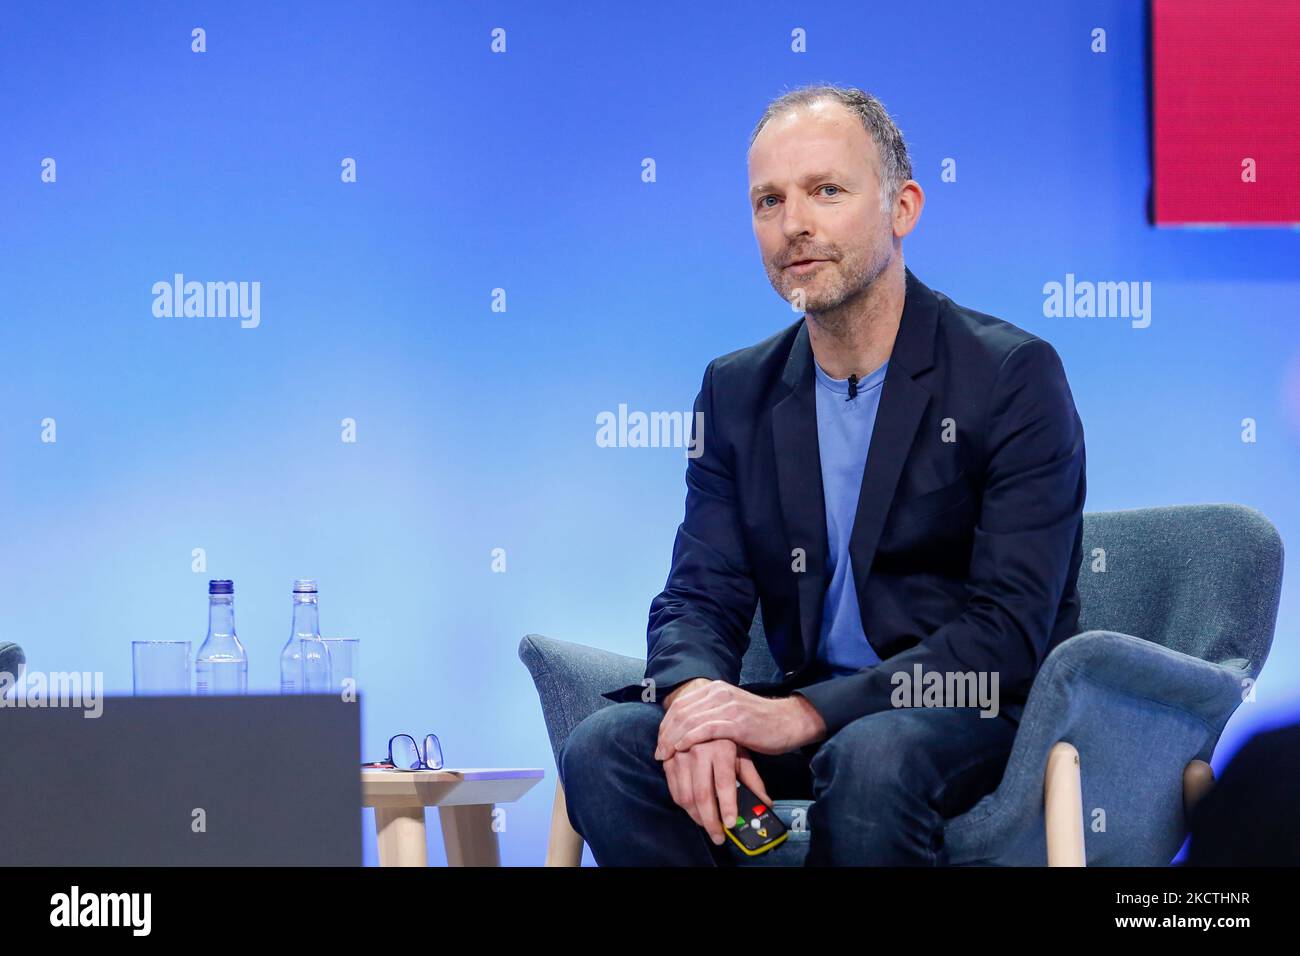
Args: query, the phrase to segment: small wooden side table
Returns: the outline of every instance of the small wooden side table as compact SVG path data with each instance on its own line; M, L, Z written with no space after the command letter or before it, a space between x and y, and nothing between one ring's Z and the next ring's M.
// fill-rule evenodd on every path
M380 866L427 866L425 807L438 806L448 866L500 866L499 839L493 824L494 805L516 801L545 776L541 768L471 768L430 771L362 769L362 806L374 808Z

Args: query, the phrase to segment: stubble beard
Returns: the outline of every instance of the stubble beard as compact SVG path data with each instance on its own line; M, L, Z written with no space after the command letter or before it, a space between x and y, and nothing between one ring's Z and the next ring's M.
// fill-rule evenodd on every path
M837 269L834 276L815 276L809 277L824 284L825 290L815 292L808 286L793 285L781 293L790 302L799 288L806 288L805 311L829 336L844 337L856 319L851 306L856 302L868 297L890 264L893 253L892 246L886 242L871 247L866 251L867 259L852 261L840 260L832 265L850 269L847 275ZM817 271L822 272L834 266L828 264Z

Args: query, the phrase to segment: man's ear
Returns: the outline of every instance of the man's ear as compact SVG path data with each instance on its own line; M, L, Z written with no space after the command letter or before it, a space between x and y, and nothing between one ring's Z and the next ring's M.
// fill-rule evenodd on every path
M919 221L925 202L925 193L915 180L908 180L901 187L894 211L893 232L896 238L903 238L913 230Z

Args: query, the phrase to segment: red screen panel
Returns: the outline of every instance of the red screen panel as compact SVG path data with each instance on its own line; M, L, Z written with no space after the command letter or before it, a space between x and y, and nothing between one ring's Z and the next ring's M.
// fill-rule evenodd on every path
M1153 0L1154 153L1155 223L1162 225L1193 224L1300 224L1300 0ZM1249 181L1245 160L1254 160L1254 182Z

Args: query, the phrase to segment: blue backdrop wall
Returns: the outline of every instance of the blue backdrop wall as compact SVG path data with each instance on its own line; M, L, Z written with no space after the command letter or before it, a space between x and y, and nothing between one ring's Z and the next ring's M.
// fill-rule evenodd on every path
M643 656L647 606L663 583L684 495L682 448L600 447L596 417L607 411L689 410L707 361L795 321L761 270L746 200L746 139L768 99L817 80L862 87L881 97L907 136L928 205L904 248L908 266L931 287L1047 338L1062 354L1088 438L1088 510L1227 500L1262 509L1292 548L1300 538L1300 235L1291 229L1157 230L1148 225L1147 8L1133 2L1017 3L793 4L615 6L259 3L6 4L0 15L0 407L0 637L24 644L33 670L103 670L109 691L129 692L131 639L203 639L208 578L232 577L253 690L275 690L294 577L318 578L323 631L360 638L365 756L379 756L389 733L437 731L453 766L541 766L547 779L506 815L505 863L541 863L555 770L535 693L515 649L527 631ZM1300 707L1300 596L1293 573L1285 582L1277 638L1254 702L1242 706L1224 736L1217 768L1252 730L1295 719ZM153 286L180 273L190 280L260 283L258 319L156 317ZM1150 282L1150 321L1045 316L1043 285L1077 280ZM1106 52L1092 52L1094 29L1106 30ZM1244 418L1255 420L1257 441L1242 441ZM207 51L193 52L192 30L202 27ZM376 858L367 815L365 854Z

